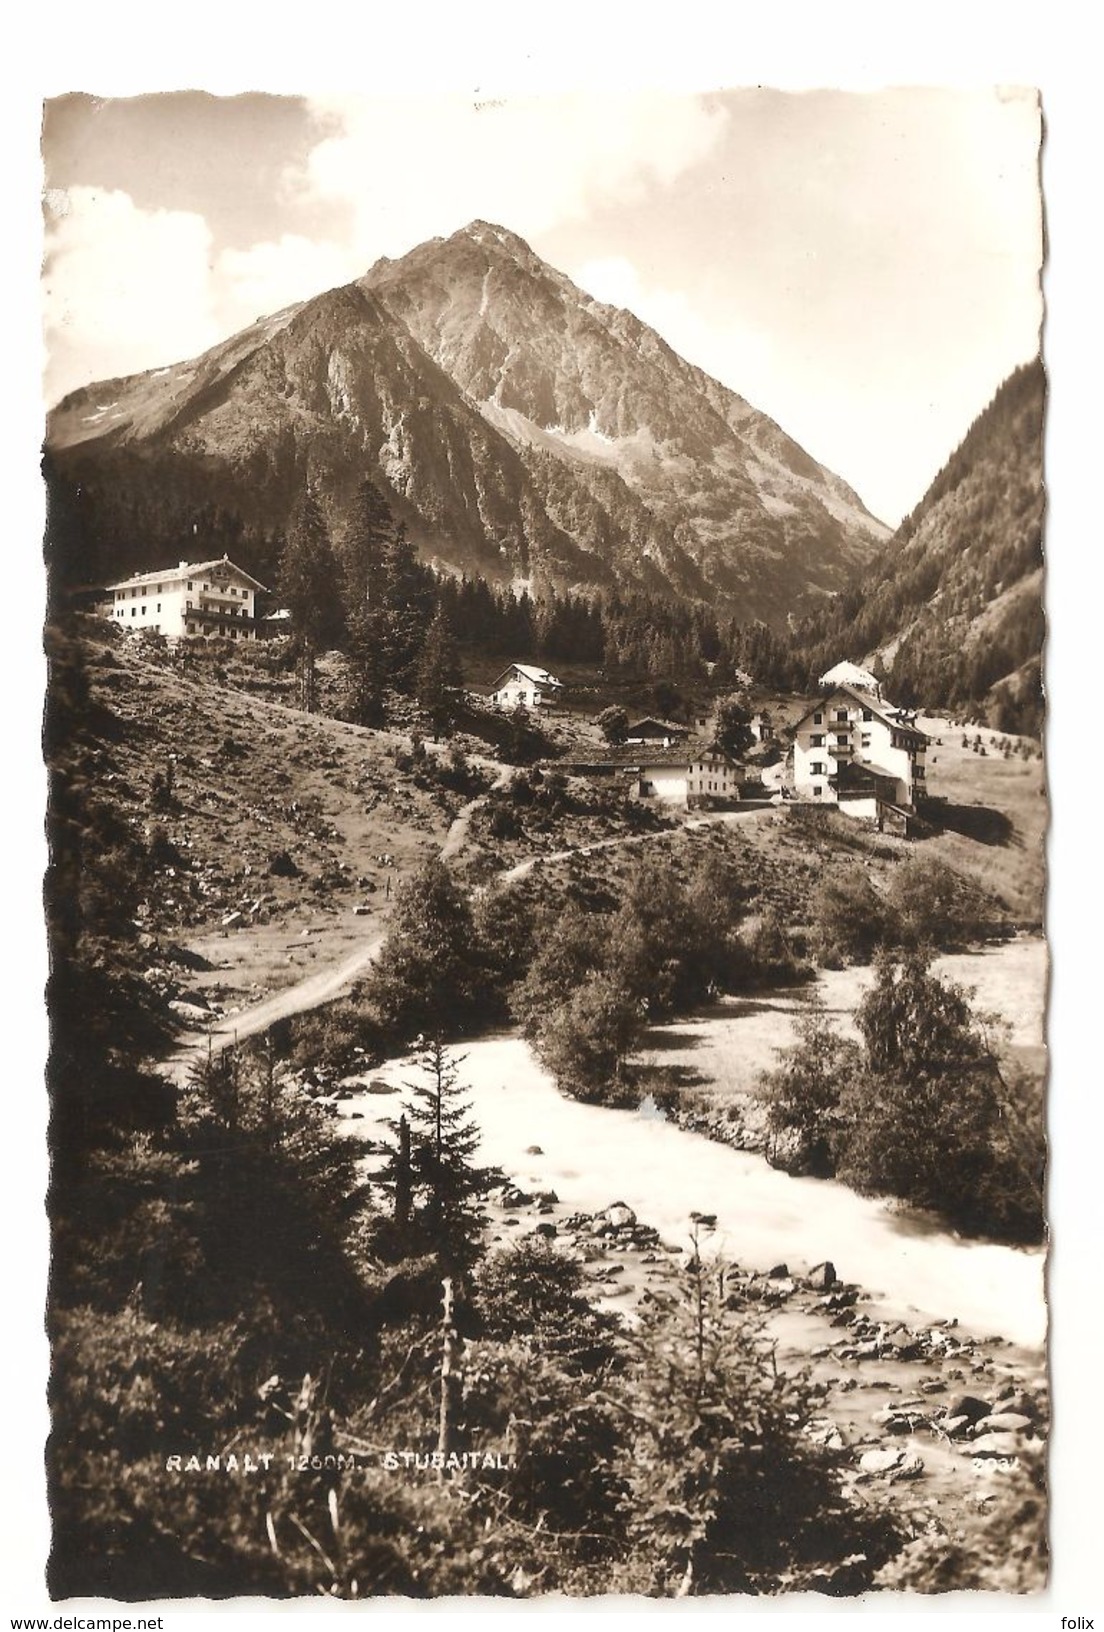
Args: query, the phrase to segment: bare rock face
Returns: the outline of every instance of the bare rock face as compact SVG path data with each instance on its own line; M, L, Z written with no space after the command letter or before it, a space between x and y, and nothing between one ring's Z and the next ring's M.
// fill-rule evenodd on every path
M178 557L178 541L198 518L209 543L272 583L279 538L308 478L324 497L332 530L340 536L359 482L373 479L428 560L504 582L523 578L533 586L631 588L724 606L774 622L848 583L888 533L840 478L820 466L768 417L679 356L633 314L597 303L505 229L477 221L447 240L430 241L399 260L379 262L361 280L260 321L196 360L76 391L49 418L47 470L55 498L54 558L61 573L82 583Z

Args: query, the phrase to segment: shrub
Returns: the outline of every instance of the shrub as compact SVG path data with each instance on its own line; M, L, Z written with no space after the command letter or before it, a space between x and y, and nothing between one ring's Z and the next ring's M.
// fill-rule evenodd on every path
M937 858L909 859L896 869L888 889L888 904L897 921L899 943L912 946L929 945L948 950L969 945L982 937L995 918L995 903L970 879Z
M826 967L838 967L852 963L867 963L878 948L893 940L896 933L893 913L862 868L850 866L843 869L829 871L820 884L814 902L814 948L818 963Z

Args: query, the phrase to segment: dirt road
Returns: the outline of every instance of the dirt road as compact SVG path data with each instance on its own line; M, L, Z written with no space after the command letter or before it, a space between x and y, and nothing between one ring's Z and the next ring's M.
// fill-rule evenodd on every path
M526 876L538 865L565 860L575 853L589 854L594 851L642 844L669 836L673 830L663 829L655 832L604 839L554 852L534 855L496 876L496 882L507 883ZM774 810L770 803L754 803L740 810L713 816L693 818L684 823L687 830L695 831L707 826L720 824L729 825L739 822L745 822Z
M333 966L321 970L241 1010L221 1016L207 1031L186 1033L173 1055L161 1065L164 1073L177 1083L185 1081L194 1061L209 1051L217 1052L262 1032L279 1020L306 1012L338 998L378 956L387 934L381 930ZM641 844L667 835L668 829L659 832L607 839L553 853L531 857L498 876L503 883L524 876L540 863L565 859L578 849L586 852L618 846ZM487 795L482 793L461 808L450 827L440 851L440 859L446 863L455 858L464 846L473 813ZM773 808L768 805L757 805L753 808L688 821L686 825L691 831L716 823L747 821ZM493 787L503 787L513 772L508 766L501 770Z

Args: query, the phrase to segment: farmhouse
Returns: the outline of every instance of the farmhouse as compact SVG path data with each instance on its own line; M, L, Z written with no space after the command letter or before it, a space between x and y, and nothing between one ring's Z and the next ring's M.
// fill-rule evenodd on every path
M177 567L142 573L106 586L107 614L117 625L133 633L148 630L173 638L188 636L222 637L237 640L256 640L258 631L254 596L266 588L225 556L220 559L197 563L180 562Z
M925 792L926 735L916 727L914 712L892 706L867 690L838 683L811 705L795 726L793 778L796 795L823 803L835 802L847 814L885 822L893 810L911 812Z
M548 708L556 705L563 690L562 682L543 668L516 663L509 666L498 678L490 695L491 704L500 709L513 709L520 705L529 708Z
M629 724L625 740L626 745L653 745L665 747L684 741L689 735L688 727L672 722L652 717L648 717Z
M697 744L689 746L646 749L636 755L631 771L633 792L641 799L681 804L690 807L709 803L739 800L747 775L745 768L721 751Z

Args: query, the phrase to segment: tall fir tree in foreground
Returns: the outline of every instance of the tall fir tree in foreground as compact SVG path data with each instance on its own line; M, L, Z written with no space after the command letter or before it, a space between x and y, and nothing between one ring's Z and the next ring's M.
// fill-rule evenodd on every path
M449 1273L466 1273L480 1256L484 1221L480 1201L501 1177L496 1171L479 1166L475 1160L481 1136L473 1117L471 1103L459 1081L459 1069L464 1057L455 1057L437 1036L428 1040L417 1059L421 1080L409 1083L403 1114L408 1127L409 1171L405 1178L414 1199L414 1222Z

